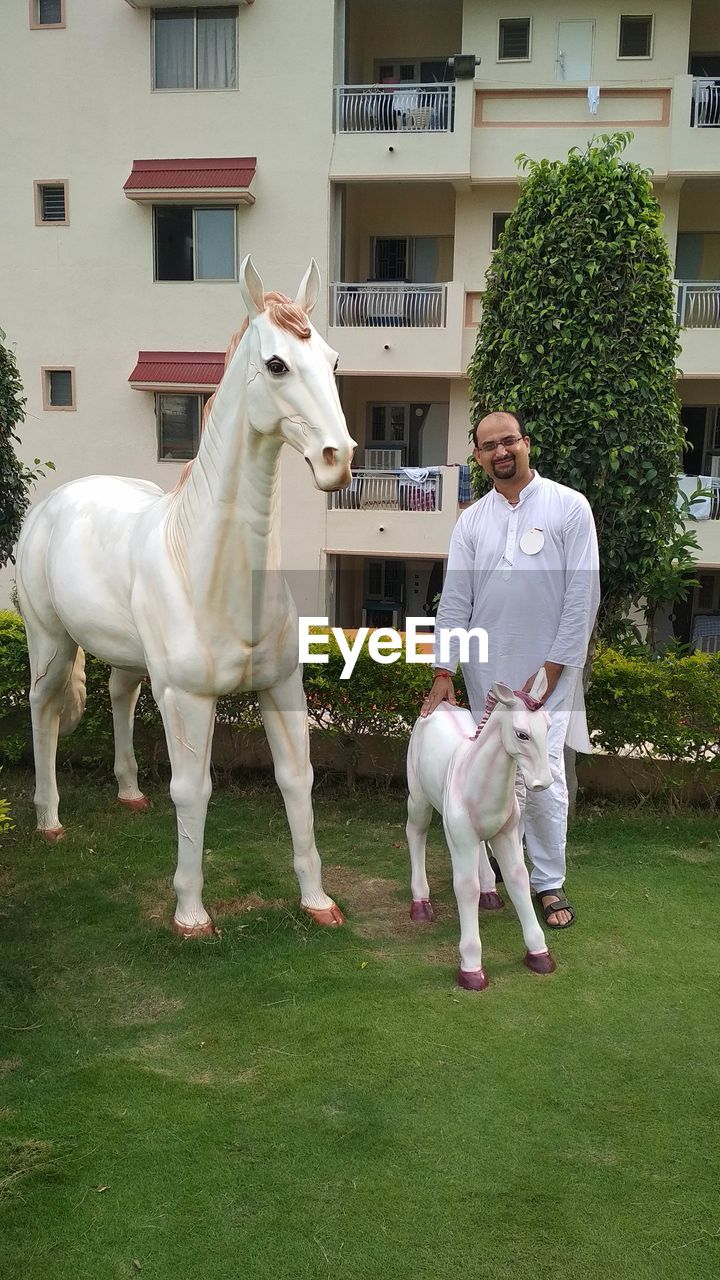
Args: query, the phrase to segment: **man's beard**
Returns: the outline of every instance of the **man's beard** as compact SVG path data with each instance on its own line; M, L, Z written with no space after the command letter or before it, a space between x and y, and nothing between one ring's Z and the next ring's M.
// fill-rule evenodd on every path
M507 461L504 461L501 465L505 468L498 473L497 466L499 465L493 460L492 467L494 477L504 479L515 477L517 464L515 459L511 458L508 462L512 464L511 470Z

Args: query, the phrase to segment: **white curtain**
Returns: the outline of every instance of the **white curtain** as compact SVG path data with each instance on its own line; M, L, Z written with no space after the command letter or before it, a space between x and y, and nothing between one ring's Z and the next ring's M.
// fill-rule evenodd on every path
M184 14L179 14L175 11L156 11L154 15L155 73L155 87L160 89L187 88L194 88L194 31L195 19L193 9Z
M236 10L228 8L197 10L197 88L202 89L212 89L235 88L237 83L236 60Z
M234 279L236 274L235 259L235 210L230 208L200 208L195 210L195 231L196 279L214 280L223 280Z

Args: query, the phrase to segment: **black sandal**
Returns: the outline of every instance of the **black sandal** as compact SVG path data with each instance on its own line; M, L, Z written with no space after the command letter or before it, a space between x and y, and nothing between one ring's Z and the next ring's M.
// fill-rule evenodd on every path
M543 914L546 926L552 929L567 929L575 922L575 911L564 896L564 885L558 888L536 891L537 900ZM565 923L550 923L548 917L560 911L566 911L570 913L571 919ZM558 895L557 901L545 904L542 899L550 895Z

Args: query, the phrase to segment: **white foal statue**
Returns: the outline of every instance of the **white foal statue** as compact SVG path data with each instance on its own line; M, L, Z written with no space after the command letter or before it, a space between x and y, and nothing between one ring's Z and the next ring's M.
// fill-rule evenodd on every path
M172 771L171 794L177 813L178 848L173 929L184 937L212 934L214 925L202 902L202 858L216 698L234 691L257 690L278 783L285 801L303 907L321 924L340 925L343 915L322 888L320 859L314 840L307 713L298 660L298 631L295 607L280 571L279 468L281 446L287 441L305 457L318 489L332 491L348 486L355 442L349 436L335 384L336 355L307 320L321 288L318 268L313 259L294 301L265 291L248 256L240 269L240 288L249 319L229 347L224 376L209 406L198 453L172 494L142 480L92 476L61 486L31 512L20 537L17 560L17 587L29 643L38 830L50 841L62 837L54 766L58 731L70 732L84 710L84 652L86 648L110 665L119 800L133 810L149 804L139 789L132 741L133 717L142 677L148 672L164 725Z
M497 703L479 732L469 711L442 702L431 715L417 720L410 739L407 766L409 787L407 833L411 862L412 920L432 921L433 913L425 867L426 836L434 807L441 814L453 868L453 882L461 926L459 986L478 991L489 985L484 971L478 921L479 905L494 909L503 904L495 891L495 879L483 843L490 840L507 889L519 917L526 947L524 962L535 973L550 973L556 968L533 909L519 831L520 809L514 792L517 765L527 786L532 791L544 790L552 784L547 751L548 716L538 703L547 688L546 672L541 667L529 696L515 694L508 686L497 682L491 688Z

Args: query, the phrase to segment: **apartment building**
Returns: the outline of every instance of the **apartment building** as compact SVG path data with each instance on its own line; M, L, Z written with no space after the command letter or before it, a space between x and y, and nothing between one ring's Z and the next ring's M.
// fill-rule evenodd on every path
M5 155L0 322L14 344L28 399L23 453L55 460L54 484L93 471L140 475L170 489L197 443L203 400L217 384L227 341L244 316L237 281L238 262L250 251L267 287L293 292L311 256L317 257L327 289L312 318L340 354L341 393L350 429L359 443L353 486L329 497L312 489L301 458L285 450L282 555L301 608L345 625L396 623L423 611L439 587L450 534L464 496L468 411L466 368L474 347L487 266L518 193L515 155L561 157L602 130L632 129L630 157L652 168L677 279L682 338L679 384L692 449L682 461L685 473L712 477L715 497L704 505L694 614L720 613L720 14L716 0L572 0L267 0L224 5L149 0L29 0L4 16L4 116L14 121Z

